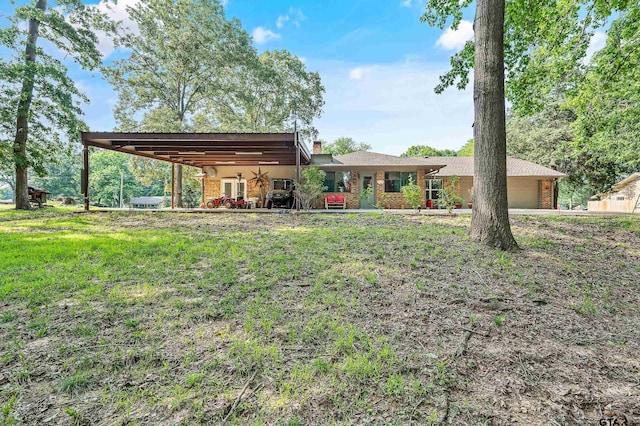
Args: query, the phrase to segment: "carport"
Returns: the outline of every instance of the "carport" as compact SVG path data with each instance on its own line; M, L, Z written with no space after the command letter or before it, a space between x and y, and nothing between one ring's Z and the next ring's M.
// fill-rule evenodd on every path
M89 146L106 149L172 163L172 208L174 207L175 163L202 169L209 166L232 165L283 165L296 166L296 180L300 180L301 166L310 164L310 152L301 140L298 132L288 133L133 133L111 132L82 132L83 154L82 189L85 210L89 210L90 199L89 188L89 175L90 165Z

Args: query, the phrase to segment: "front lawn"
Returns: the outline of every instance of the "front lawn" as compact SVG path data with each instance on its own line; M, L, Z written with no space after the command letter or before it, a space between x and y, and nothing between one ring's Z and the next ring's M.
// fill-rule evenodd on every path
M0 211L0 421L9 424L215 424L446 424L499 425L597 424L606 404L640 418L640 217L515 216L512 220L514 232L524 251L508 254L472 244L467 235L470 217L357 214L338 215L212 214L121 212L74 214L53 208L37 212Z

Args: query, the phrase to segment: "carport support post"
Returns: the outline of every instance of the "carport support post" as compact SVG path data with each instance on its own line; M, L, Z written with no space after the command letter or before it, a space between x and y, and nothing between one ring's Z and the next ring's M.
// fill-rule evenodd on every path
M296 150L296 184L300 184L301 177L301 173L300 169L301 165L301 157L300 142L297 130L294 135ZM296 204L296 210L300 211L300 200L298 196L295 200Z
M172 163L171 185L171 209L175 209L175 163Z
M82 192L84 196L84 210L89 212L89 149L87 144L83 140L83 169L82 173L83 173L81 181L82 181Z

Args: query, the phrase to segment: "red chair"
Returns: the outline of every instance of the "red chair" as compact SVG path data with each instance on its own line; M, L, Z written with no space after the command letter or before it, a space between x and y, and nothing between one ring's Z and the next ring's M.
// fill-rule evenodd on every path
M426 208L428 209L432 209L433 207L433 201L430 199L426 201Z
M337 205L341 205L343 210L344 209L346 208L346 203L345 199L344 194L336 194L335 199L336 206Z

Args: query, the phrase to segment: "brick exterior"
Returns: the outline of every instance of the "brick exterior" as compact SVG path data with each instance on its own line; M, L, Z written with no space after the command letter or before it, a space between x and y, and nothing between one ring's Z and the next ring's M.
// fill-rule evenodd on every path
M553 180L542 180L541 182L540 195L541 193L540 202L540 207L543 209L553 209Z
M203 197L206 202L210 198L220 198L220 178L204 178L204 186Z
M392 209L407 209L411 208L402 192L384 192L385 187L384 182L385 174L384 170L376 172L376 202L380 204L385 208ZM426 202L426 175L424 171L420 170L417 173L417 180L416 184L421 188L422 197L421 208L425 208Z

